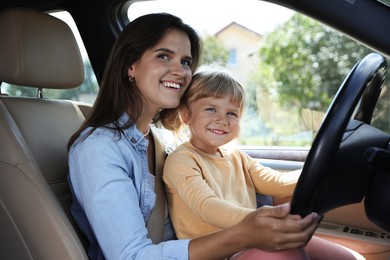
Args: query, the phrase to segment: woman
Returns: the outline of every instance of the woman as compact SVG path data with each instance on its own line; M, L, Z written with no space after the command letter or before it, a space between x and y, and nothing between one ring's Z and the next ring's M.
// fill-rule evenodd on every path
M150 14L139 18L131 22L120 35L111 52L101 84L100 92L91 115L69 141L69 181L74 198L71 211L76 221L91 243L89 253L91 259L193 259L220 259L228 257L244 249L254 247L268 251L275 251L298 248L305 246L314 232L319 222L318 214L313 213L302 219L298 216L289 215L290 206L264 207L248 215L243 221L232 227L216 233L192 240L175 240L168 215L165 222L164 242L152 244L146 227L156 200L155 186L160 182L155 182L155 149L160 148L154 144L161 138L167 149L169 140L155 128L150 132L150 123L163 124L176 115L174 108L179 105L181 97L188 86L199 61L201 46L199 37L193 29L185 24L177 17L167 14Z

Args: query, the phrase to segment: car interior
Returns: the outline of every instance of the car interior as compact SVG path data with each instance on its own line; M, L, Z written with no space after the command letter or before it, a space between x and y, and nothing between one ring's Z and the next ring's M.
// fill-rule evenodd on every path
M1 0L0 5L0 82L28 87L36 93L36 97L15 97L3 92L0 85L0 199L0 259L88 259L86 252L88 242L73 221L70 214L71 194L68 186L67 143L70 137L81 125L92 109L92 104L79 101L48 98L44 92L53 89L72 89L83 83L85 71L81 53L75 37L68 24L47 13L64 9L72 15L86 47L93 70L99 81L111 48L122 28L129 22L125 11L133 1L111 0L92 1L88 0ZM381 77L385 76L386 67L383 59L390 56L390 9L387 1L364 0L296 0L290 1L274 0L269 2L289 8L314 18L347 34L381 53L378 68L370 75L369 82L365 82L339 126L338 137L326 136L310 152L297 150L287 156L293 156L292 161L305 161L307 157L312 164L303 169L309 172L328 167L326 157L319 166L314 163L322 158L320 152L331 143L330 154L348 157L349 153L336 154L345 132L357 125L349 121L355 106L363 95L364 89L379 72ZM311 207L303 209L296 207L297 212L303 213L324 208L325 217L318 230L318 235L357 251L368 259L390 259L390 205L388 201L390 176L387 172L374 181L379 184L371 189L371 202L365 205L362 200L366 193L366 184L373 175L360 175L352 182L349 176L342 184L360 188L354 199L341 202L342 198L331 197L337 202L318 206L306 200L314 197L312 193L305 193L307 186L301 181L302 192L294 194L294 203ZM369 130L362 132L358 131L353 136L353 146L369 135L377 137L379 149L371 152L375 164L388 148L389 139L388 134ZM275 150L246 149L250 155L257 158L276 159L283 156L283 152ZM375 171L386 172L386 156ZM330 189L320 191L331 194L334 183L329 180ZM352 160L347 166L363 167ZM364 150L372 146L373 139L368 139L369 145L363 146ZM368 218L365 210L370 207L372 213ZM340 119L329 118L331 123ZM376 224L372 222L373 218L379 220ZM381 86L383 78L376 85ZM351 16L360 18L351 20ZM320 198L327 197L321 193ZM344 146L351 144L347 141Z

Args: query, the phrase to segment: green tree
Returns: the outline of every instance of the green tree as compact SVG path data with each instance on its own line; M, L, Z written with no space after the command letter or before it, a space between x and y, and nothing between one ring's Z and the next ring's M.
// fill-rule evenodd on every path
M217 64L221 66L225 66L227 63L229 55L228 51L220 40L214 36L208 35L203 40L203 50L201 64Z
M265 37L263 46L259 52L261 63L259 68L271 68L273 79L265 84L259 84L258 88L271 87L278 96L278 102L284 110L296 111L301 115L310 115L311 119L324 113L329 106L335 94L343 81L356 62L372 51L372 50L339 32L305 16L296 13L286 22ZM321 119L317 119L317 129ZM387 104L383 109L387 111ZM389 79L384 84L388 85ZM314 113L306 113L310 110Z
M298 145L308 145L310 134L314 137L335 94L349 72L357 62L372 50L350 38L328 27L300 14L295 14L287 21L268 34L264 35L263 44L258 53L260 59L259 70L251 78L251 86L257 90L250 92L251 97L255 96L255 106L256 125L261 125L261 131L256 132L258 144L273 145L295 145L291 142L299 141ZM380 101L376 108L371 124L383 130L388 130L390 125L390 105L389 76L385 81ZM248 143L256 142L245 135ZM252 101L249 107L254 107Z
M260 52L261 61L274 68L274 77L276 80L276 89L280 96L280 103L288 107L295 106L302 108L316 109L323 111L327 109L334 95L345 77L358 60L370 52L369 49L346 36L336 31L309 18L299 14L295 14L284 24L266 36L264 45Z

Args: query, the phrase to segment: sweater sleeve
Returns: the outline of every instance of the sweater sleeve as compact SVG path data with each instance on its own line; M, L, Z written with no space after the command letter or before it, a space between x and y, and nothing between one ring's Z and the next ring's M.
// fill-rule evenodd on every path
M245 154L245 159L247 162L249 172L256 189L256 192L263 194L281 198L283 197L287 197L292 195L301 172L301 170L282 172L264 166L257 160L252 158Z
M201 157L197 158L196 155L186 150L179 152L175 152L168 156L165 166L164 173L164 180L167 186L168 197L173 196L177 196L182 203L184 208L180 209L180 216L172 216L173 220L177 217L185 218L189 221L189 216L185 216L185 208L190 209L190 213L206 223L222 229L229 227L239 222L248 214L254 210L249 208L241 207L220 198L215 193L204 178L204 171L208 171L202 166ZM175 208L180 207L180 203L178 203L173 198L171 207Z

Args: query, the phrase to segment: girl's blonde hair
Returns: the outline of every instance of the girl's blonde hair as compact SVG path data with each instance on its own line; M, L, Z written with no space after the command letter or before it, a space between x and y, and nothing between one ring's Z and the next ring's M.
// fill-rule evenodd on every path
M209 67L205 68L200 68L193 76L191 83L181 99L181 102L177 109L180 111L183 107L189 108L192 103L200 99L211 97L220 98L230 96L232 102L238 102L240 105L240 112L243 113L246 103L246 95L243 86L228 72L220 68L214 68ZM176 132L182 129L184 123L181 118L177 116L166 121L164 125L170 129Z

